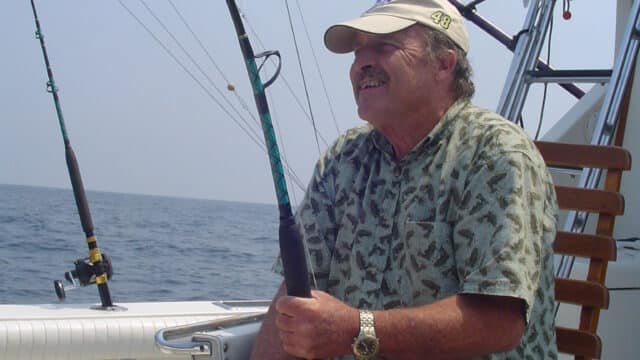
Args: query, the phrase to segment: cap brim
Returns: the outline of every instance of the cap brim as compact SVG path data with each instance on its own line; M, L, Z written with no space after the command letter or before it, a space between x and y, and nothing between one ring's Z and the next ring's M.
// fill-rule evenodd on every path
M417 23L415 21L397 17L380 14L371 15L365 16L356 19L331 26L325 33L324 38L325 46L331 51L335 53L347 53L353 51L353 45L356 34L359 32L374 34L387 34L399 31L407 28Z

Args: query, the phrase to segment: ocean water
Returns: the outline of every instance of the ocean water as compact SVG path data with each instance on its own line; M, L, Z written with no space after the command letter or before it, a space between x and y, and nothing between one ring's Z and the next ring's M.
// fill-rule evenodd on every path
M87 195L99 248L111 257L114 273L108 284L114 302L252 299L271 299L281 278L270 270L278 251L277 229L278 213L276 205L267 205L88 191ZM25 304L54 303L58 301L53 288L53 280L63 280L64 272L72 270L74 261L89 255L71 190L8 185L0 185L0 304ZM67 292L67 303L100 303L97 287L93 285Z

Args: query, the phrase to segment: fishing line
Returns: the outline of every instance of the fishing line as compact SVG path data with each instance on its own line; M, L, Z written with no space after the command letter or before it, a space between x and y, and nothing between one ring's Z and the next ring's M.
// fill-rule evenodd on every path
M282 136L282 132L279 121L275 121L278 119L278 115L276 113L276 108L274 107L273 111L274 115L273 117L274 123L277 129L276 135L277 133L279 143L282 144L282 150L281 154L282 156L282 160L285 166L285 170L287 170L287 175L289 180L295 183L298 188L304 193L306 189L304 184L294 171L293 172L290 164L289 164L287 152L285 146L284 140ZM293 192L292 195L294 201L293 204L297 203L295 192ZM265 94L272 102L273 96L269 94Z
M251 127L248 128L254 133L250 133L222 104L207 88L202 82L198 80L195 76L177 57L144 23L141 19L134 14L131 9L130 9L119 0L120 4L127 12L163 49L198 85L208 96L212 100L218 105L229 118L233 120L258 147L267 155L268 151L264 144L264 140L257 134L257 130ZM301 191L305 191L305 186L296 173L288 161L284 161L284 168L295 184ZM241 118L246 124L246 120L242 117Z
M303 68L299 49L291 15L288 0L285 0L285 6L287 11L290 28L294 43L294 46L296 51L297 59L305 93L314 133L314 137L316 141L319 156L321 156L322 151L321 150L318 138L318 133L316 124L313 112L309 94L305 74Z
M203 51L207 56L217 71L220 76L225 80L228 85L229 90L233 93L236 99L240 105L246 112L254 121L259 127L259 120L255 117L254 113L250 111L248 105L240 95L236 91L231 89L232 83L226 76L212 56L203 43L191 27L178 9L175 5L172 0L168 0L173 9L187 29L188 29Z
M284 74L281 74L280 76L289 93L294 99L300 110L305 116L311 122L311 118L305 107L302 102L296 94L289 82ZM251 35L257 39L261 49L265 49L266 48L260 38L259 35L251 25L251 22L247 16L246 13L241 11L240 13L242 18L247 25L251 33ZM322 132L318 131L318 135L324 146L326 147L328 146L328 142L322 134Z
M207 88L204 84L198 80L195 76L173 53L170 49L168 49L160 39L156 37L154 33L120 0L117 0L120 4L147 32L165 51L200 87L209 97L212 100L220 107L222 111L232 119L245 133L252 141L266 152L264 141L257 135L253 134L242 125L223 105Z
M278 121L274 121L276 128L276 132L278 139L279 144L281 144L282 151L281 154L283 162L287 163L288 158L284 140L282 136L282 131L280 125ZM291 195L293 199L292 206L294 214L295 212L295 205L297 202L296 194L294 190ZM278 115L275 106L272 112L273 114L273 119L277 119ZM273 103L271 94L265 94L269 99ZM291 176L288 176L288 180L291 181L293 180Z
M164 23L147 4L144 0L139 0L156 21L158 22L163 29L173 40L192 63L208 81L209 83L227 103L236 113L241 120L256 134L257 130L244 118L233 104L229 100L225 95L191 55L184 47L181 42L177 39ZM252 117L254 121L254 125L258 127L260 126L258 120L254 117Z
M338 135L341 133L336 117L332 103L327 90L323 74L320 68L319 64L314 48L313 44L310 37L306 23L302 10L300 6L299 0L296 0L297 7L303 26L304 31L306 36L309 47L310 47L316 68L321 81L322 86L330 111L332 118L334 124Z

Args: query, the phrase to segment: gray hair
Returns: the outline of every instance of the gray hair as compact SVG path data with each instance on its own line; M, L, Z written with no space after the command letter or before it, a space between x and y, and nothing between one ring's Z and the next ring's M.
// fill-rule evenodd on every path
M426 49L428 57L433 60L442 52L446 50L451 50L455 51L457 58L456 66L454 72L453 91L458 99L469 99L475 94L475 86L471 78L473 71L464 51L448 37L440 31L434 30L428 27L424 26L424 31L426 42Z

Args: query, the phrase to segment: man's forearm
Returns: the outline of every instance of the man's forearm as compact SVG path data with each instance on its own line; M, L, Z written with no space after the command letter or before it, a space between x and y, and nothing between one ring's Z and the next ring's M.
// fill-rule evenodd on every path
M477 295L458 295L444 299L432 304L413 308L405 308L374 312L376 333L380 340L380 354L388 358L399 359L426 359L469 358L512 349L518 345L524 331L524 304L522 300L508 297Z
M374 311L376 334L380 342L380 356L391 359L425 359L470 358L492 353L507 351L517 346L524 332L524 301L515 298L481 295L458 295L444 299L432 304L409 308L401 308L382 311ZM277 312L275 308L276 301L286 293L284 286L281 286L272 304L256 339L252 354L252 359L292 359L283 349L276 321ZM357 328L348 337L350 342L357 334ZM333 324L338 327L343 326L347 321ZM314 323L313 317L307 321Z

